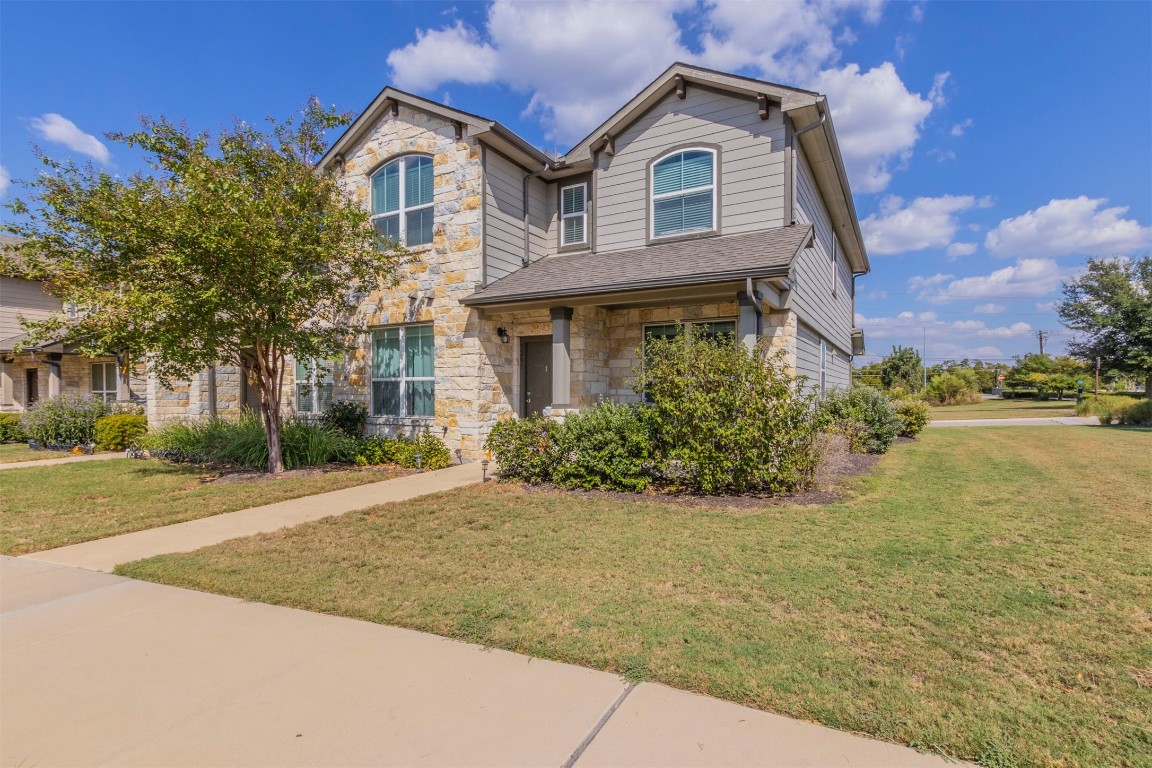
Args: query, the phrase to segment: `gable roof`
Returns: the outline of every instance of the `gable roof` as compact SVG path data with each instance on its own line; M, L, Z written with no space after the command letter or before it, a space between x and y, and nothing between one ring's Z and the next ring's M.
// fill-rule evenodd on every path
M508 275L462 300L465 305L482 306L561 298L730 282L786 275L794 256L812 239L812 225L795 225L744 234L688 240L629 250L549 257L535 262Z

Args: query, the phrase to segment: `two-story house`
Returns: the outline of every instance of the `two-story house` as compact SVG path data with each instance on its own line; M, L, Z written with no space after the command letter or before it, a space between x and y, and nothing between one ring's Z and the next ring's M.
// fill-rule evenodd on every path
M489 428L500 419L543 412L557 415L601 400L638 401L629 383L646 339L676 333L681 323L699 324L712 334L731 334L747 345L765 337L784 354L790 367L818 389L848 386L853 355L863 352L863 334L853 328L855 277L870 270L826 98L816 93L676 63L560 159L546 155L500 123L386 87L332 146L322 161L337 171L348 192L370 210L378 231L408 248L415 260L401 271L398 286L363 296L358 321L368 329L345 360L297 365L293 405L314 413L329 399L361 401L370 408L370 430L391 432L428 428L469 457L479 456ZM205 393L207 374L189 387L198 403L220 398L219 392Z
M75 346L51 341L31 344L22 322L42 321L61 314L75 314L75 308L67 307L57 298L46 291L44 284L21 274L18 261L8 260L13 263L0 277L0 412L20 412L39 401L63 394L98 397L108 402L133 400L132 380L122 373L115 356L90 358L78 354ZM8 249L20 242L19 238L0 234L0 248Z

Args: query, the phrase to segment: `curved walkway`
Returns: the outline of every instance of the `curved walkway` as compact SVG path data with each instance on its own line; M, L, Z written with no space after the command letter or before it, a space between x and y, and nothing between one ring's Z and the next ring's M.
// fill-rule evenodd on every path
M163 554L190 551L230 539L268 532L314 520L386 503L405 500L480 482L483 476L480 463L467 463L440 470L403 476L382 481L155 528L24 555L24 558L100 571L111 572L118 564ZM254 496L259 493L258 486L253 489Z

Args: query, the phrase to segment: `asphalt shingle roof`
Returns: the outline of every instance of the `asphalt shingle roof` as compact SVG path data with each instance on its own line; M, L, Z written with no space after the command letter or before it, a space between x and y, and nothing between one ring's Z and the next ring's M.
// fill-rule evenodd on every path
M779 274L786 271L795 255L811 239L812 225L794 225L745 234L682 241L629 250L590 254L562 255L545 258L508 275L464 299L466 305L504 304L522 301L733 281Z

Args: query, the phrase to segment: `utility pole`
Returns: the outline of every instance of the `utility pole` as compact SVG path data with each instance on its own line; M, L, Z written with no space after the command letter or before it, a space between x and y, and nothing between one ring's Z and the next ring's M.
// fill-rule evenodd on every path
M1044 345L1046 340L1050 335L1050 331L1039 330L1036 332L1039 342L1039 349L1040 355L1044 355Z

